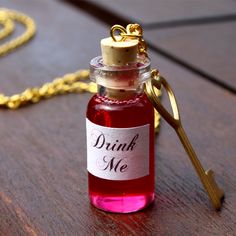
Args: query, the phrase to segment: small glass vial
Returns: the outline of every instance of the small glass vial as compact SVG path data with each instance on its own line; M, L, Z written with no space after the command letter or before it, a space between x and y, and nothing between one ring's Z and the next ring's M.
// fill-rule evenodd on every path
M98 84L98 93L93 96L88 103L86 124L87 128L87 157L88 179L89 195L92 205L100 209L111 212L125 213L138 211L148 206L154 199L154 108L144 92L144 82L150 78L150 60L145 57L141 57L137 56L137 43L132 42L113 42L109 43L104 46L102 40L102 57L95 57L90 64L90 78ZM124 56L127 54L133 53L133 55Z

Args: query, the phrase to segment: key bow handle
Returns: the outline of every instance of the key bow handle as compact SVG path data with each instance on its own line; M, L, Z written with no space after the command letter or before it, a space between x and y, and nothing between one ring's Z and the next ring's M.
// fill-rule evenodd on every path
M180 118L179 111L176 99L172 89L171 88L169 84L165 79L164 77L160 76L158 71L156 70L152 70L151 75L151 79L145 83L145 90L147 95L149 99L152 103L155 108L160 114L173 128L177 128L179 127L181 122ZM172 110L172 114L168 112L166 108L162 105L160 101L156 95L155 88L159 90L160 90L163 85L163 89L164 88L168 95Z

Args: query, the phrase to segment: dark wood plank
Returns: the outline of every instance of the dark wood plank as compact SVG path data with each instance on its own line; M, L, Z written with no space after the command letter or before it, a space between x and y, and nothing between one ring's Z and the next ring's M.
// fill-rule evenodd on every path
M176 93L179 103L182 116L183 124L196 151L205 168L213 168L216 173L216 178L226 192L226 201L221 213L210 212L206 207L209 203L201 185L195 174L191 165L173 130L164 122L162 122L161 134L156 147L157 153L157 193L157 201L158 207L162 208L162 204L166 205L164 210L159 212L159 216L170 227L167 235L181 235L181 229L184 235L194 234L199 235L207 233L207 235L233 235L236 228L236 219L231 215L235 205L234 199L236 194L235 183L235 177L234 170L229 167L235 165L235 138L236 126L234 121L236 112L229 100L235 101L236 98L228 93L203 81L197 80L196 76L186 72L175 65L167 63L159 57L153 56L153 66L157 65L162 74L168 79ZM183 225L175 222L180 221Z
M163 30L159 29L158 30L146 31L146 36L149 41L154 44L158 44L161 48L191 65L201 70L206 72L226 85L231 86L236 92L236 82L234 73L236 65L236 50L234 45L236 40L236 35L234 29L236 26L236 22L230 22L226 23L221 23L198 26L178 27L174 29Z
M85 130L85 110L90 94L61 96L44 102L15 111L1 110L0 123L1 146L0 155L0 235L189 235L233 235L236 228L235 207L235 150L236 112L234 108L235 96L205 81L200 80L194 75L152 53L153 66L158 66L163 75L167 76L175 91L178 98L185 127L201 160L206 167L211 167L217 172L217 179L226 191L226 201L221 212L217 213L212 210L205 193L173 131L163 121L156 145L156 195L155 204L141 212L126 215L105 213L90 206L87 195L87 184ZM28 86L38 85L54 77L82 68L88 68L88 61L99 53L99 39L106 36L108 29L83 13L57 1L35 0L29 5L27 0L5 2L5 6L24 11L36 19L39 30L35 39L25 47L1 59L0 67L1 73L1 91L10 93L18 91Z
M209 16L190 19L175 20L164 22L158 22L151 24L143 24L142 20L139 20L144 27L146 34L146 38L149 45L150 49L188 70L213 83L236 94L236 86L234 78L234 72L235 62L234 58L236 53L234 49L235 33L230 29L234 27L234 22L236 18L236 14L226 15L218 15L211 17L209 13ZM132 19L132 15L118 15L120 7L117 7L117 12L114 11L117 5L113 2L109 2L109 4L100 6L93 1L85 1L79 2L72 0L66 0L73 5L88 12L93 17L109 25L117 24L126 25L131 21L134 22L137 20ZM133 6L129 1L127 4L127 9L135 11L142 10L144 18L150 16L144 5L137 4ZM113 5L113 12L108 6ZM232 3L232 8L234 9L234 3ZM190 6L195 6L192 2ZM123 1L117 1L121 4ZM150 7L152 5L147 5L146 7ZM189 5L186 3L182 6ZM169 10L169 15L171 11Z
M99 4L113 12L118 14L126 18L132 19L143 24L148 25L154 23L170 22L174 21L192 19L206 17L211 17L218 16L222 15L235 14L236 5L234 1L227 0L225 1L216 0L213 2L201 0L187 1L189 0L158 0L160 1L152 0L145 1L141 0L135 0L135 4L133 0L100 0ZM93 2L97 4L98 2L94 0L89 0L89 2Z

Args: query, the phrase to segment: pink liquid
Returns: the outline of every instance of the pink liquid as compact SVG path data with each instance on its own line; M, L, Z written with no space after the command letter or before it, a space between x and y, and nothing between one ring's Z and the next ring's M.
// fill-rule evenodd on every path
M144 93L131 98L133 99L124 101L112 100L98 95L94 95L89 102L87 112L87 118L94 123L102 126L118 128L126 128L150 124L150 144L149 151L150 149L149 164L149 175L138 179L117 181L118 180L109 180L100 178L88 173L89 194L91 203L98 208L107 211L125 213L137 211L147 207L154 199L154 113L152 105Z

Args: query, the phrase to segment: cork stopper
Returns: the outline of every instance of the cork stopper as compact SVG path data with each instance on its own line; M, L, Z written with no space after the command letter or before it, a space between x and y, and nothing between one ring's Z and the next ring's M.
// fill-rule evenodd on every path
M101 40L101 47L103 62L105 65L112 66L123 66L128 64L129 63L135 63L137 60L138 44L138 40L120 41L115 41L110 37Z

